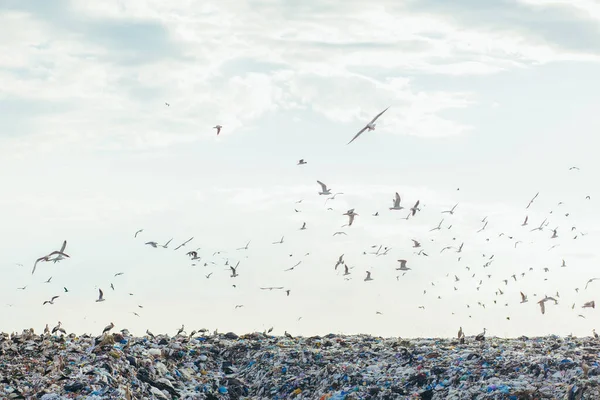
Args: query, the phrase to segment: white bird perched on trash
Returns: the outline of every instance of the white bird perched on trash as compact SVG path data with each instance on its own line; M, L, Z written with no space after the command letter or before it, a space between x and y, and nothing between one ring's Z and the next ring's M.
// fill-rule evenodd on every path
M110 330L114 328L114 324L112 321L110 324L106 326L102 332L102 334L108 333Z
M57 326L56 326L53 328L51 333L53 334L57 332L61 332L66 335L66 331L60 326L62 326L62 322L59 321Z
M99 289L99 296L97 300L95 301L98 302L102 302L106 300L103 297L103 293L102 289Z
M217 125L213 127L213 129L217 129L217 135L219 135L222 128L222 126L221 125Z
M67 242L65 239L60 250L54 251L46 255L39 258L35 261L34 266L32 271L32 275L33 275L36 269L37 264L40 262L46 262L50 261L50 257L54 255L58 255L64 257L70 258L70 256L64 253L64 252L66 248Z
M393 206L388 209L393 210L400 210L405 208L400 206L401 198L398 192L395 193L395 197L393 200Z
M318 180L317 179L317 183L321 186L321 191L317 194L322 195L330 195L331 193L331 189L328 189L326 184Z
M353 137L351 141L346 144L349 144L351 143L360 136L365 130L371 131L375 130L376 125L375 122L389 107L388 107L376 116L363 128Z

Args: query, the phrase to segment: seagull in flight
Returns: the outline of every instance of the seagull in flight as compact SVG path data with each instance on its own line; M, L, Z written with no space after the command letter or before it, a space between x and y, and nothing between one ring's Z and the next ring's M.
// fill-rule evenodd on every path
M249 245L251 241L249 241L245 246L237 249L238 250L247 250Z
M600 278L592 278L588 280L584 289L587 289L588 285L594 281L596 280L600 280Z
M331 193L331 189L328 189L326 184L318 180L317 179L317 183L321 186L321 190L319 193L319 195L330 195Z
M532 232L537 230L542 231L547 221L547 217L538 227L531 229L531 233Z
M347 235L347 233L342 231L337 231L339 232L335 232L333 235L333 236L340 235Z
M298 165L304 165L308 163L304 160L304 159L300 159L297 164Z
M336 263L335 267L336 271L339 265L343 265L344 263L344 259L343 261L344 254L340 255Z
M415 216L416 212L421 210L418 208L420 201L421 200L417 200L417 201L413 207L411 207L410 211L412 212L412 216ZM408 220L408 217L407 218Z
M54 251L44 256L39 258L35 261L34 266L32 271L32 275L33 275L36 269L37 264L40 262L46 262L50 261L50 257L54 255L58 255L64 257L70 258L70 256L64 253L64 252L66 248L67 242L65 239L60 250Z
M346 225L351 226L352 226L352 224L356 215L357 216L360 215L356 213L355 214L354 209L350 209L345 213L341 215L345 215L349 217L349 223Z
M58 295L51 297L51 300L44 301L43 304L43 305L48 304L54 304L54 300L60 297Z
M213 127L213 129L217 129L217 135L219 135L222 128L222 126L221 125L217 125Z
M237 274L237 269L239 265L240 262L238 261L235 267L231 266L230 265L231 272L232 270L232 275L230 277L234 278L240 275Z
M444 221L444 219L442 219L438 225L438 226L430 230L430 232L436 230L441 230L441 226Z
M371 273L370 271L366 271L366 275L367 274L364 280L365 281L369 281L374 280L371 277Z
M454 214L454 211L458 205L458 203L454 205L451 210L442 211L442 213L448 213L452 215Z
M411 270L411 268L406 267L407 261L408 260L402 259L398 260L396 260L400 263L400 267L398 268L396 268L396 270L405 271Z
M400 206L401 198L398 192L395 193L395 197L393 200L393 206L388 209L393 210L400 210L405 208Z
M114 273L114 277L120 276L124 274L124 272L119 272L115 274Z
M333 200L335 199L337 195L341 195L345 194L343 193L339 192L341 193L336 193L332 196L326 199L325 206L329 200Z
M191 238L184 242L174 249L175 251L184 246L192 240L195 238L193 237L191 237Z
M153 248L157 248L158 244L158 243L154 241L149 241L151 242L146 242L145 245L149 245L153 247Z
M49 279L48 277L48 280L43 283L50 283L52 279L52 275Z
M421 246L420 242L418 242L418 241L414 239L410 239L413 241L413 246L411 247L416 248L422 247Z
M172 237L169 241L168 241L163 245L160 247L166 248L164 249L168 248L168 246L173 239Z
M353 137L351 141L346 144L349 144L351 143L360 136L365 130L371 131L375 130L376 125L375 122L389 107L388 107L376 116L363 128Z
M535 196L531 199L526 208L527 209L531 206L535 199L538 197L539 193L538 191Z
M284 240L284 236L281 237L283 238L279 239L281 240L277 242L273 242L272 244L282 244Z
M526 216L524 222L520 225L522 226L526 226L528 222L528 216Z
M301 228L299 229L302 230L306 230L306 222L303 222L303 224Z
M143 232L144 230L145 229L141 229L135 232L137 233L134 234L134 238L136 238L138 234Z
M264 290L270 290L268 291L275 290L281 290L285 288L283 287L262 287L259 289Z
M519 303L524 303L528 301L527 296L522 292L520 292L521 298L521 302Z
M101 302L105 301L104 296L103 298L103 293L102 289L99 289L99 296L97 300L95 301L97 302Z

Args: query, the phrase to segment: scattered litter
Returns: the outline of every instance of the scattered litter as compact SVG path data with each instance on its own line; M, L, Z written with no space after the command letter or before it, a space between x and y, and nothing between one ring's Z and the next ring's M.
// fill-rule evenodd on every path
M195 337L181 336L131 337L116 333L102 337L37 335L25 330L22 335L0 335L0 398L53 400L68 399L205 399L212 400L235 399L308 399L331 400L376 399L511 399L600 399L600 340L592 338L564 338L556 337L507 339L489 338L482 342L468 338L465 344L446 339L405 339L338 335L304 338L275 337L257 333L239 336L233 333Z

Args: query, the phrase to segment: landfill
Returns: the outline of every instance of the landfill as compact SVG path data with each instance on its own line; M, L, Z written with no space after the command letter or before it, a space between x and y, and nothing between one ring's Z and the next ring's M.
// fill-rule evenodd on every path
M385 338L362 335L347 336L331 334L321 337L270 336L265 333L253 333L239 336L232 332L169 337L164 335L133 337L126 332L105 334L96 337L87 335L37 335L31 329L19 334L3 334L0 338L0 399L63 399L310 399L316 400L387 399L565 399L569 400L600 399L600 342L597 338L547 337L508 339L490 337L480 341L468 338L462 343L457 340L428 338L420 339Z

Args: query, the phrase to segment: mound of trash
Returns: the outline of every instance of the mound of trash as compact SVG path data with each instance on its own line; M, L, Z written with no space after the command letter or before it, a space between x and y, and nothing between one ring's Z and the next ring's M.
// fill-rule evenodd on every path
M98 337L69 335L36 335L30 330L22 334L2 335L0 339L0 398L5 399L211 399L347 399L569 399L600 399L600 340L592 338L567 338L555 337L507 339L489 338L481 342L468 337L463 345L458 340L382 338L364 335L352 336L277 337L256 333L239 336L233 333L195 336L161 336L131 337L127 332L107 334Z

